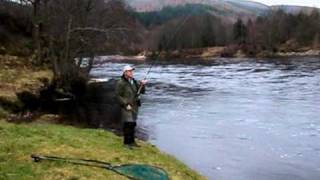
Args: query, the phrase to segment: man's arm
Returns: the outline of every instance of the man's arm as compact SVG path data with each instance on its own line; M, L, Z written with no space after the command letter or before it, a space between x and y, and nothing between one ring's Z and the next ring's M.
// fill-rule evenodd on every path
M119 103L122 107L126 107L128 104L129 103L127 99L123 97L124 91L124 87L123 83L122 83L119 81L116 86L115 92Z
M145 94L145 90L146 90L145 86L147 82L147 80L142 80L138 82L137 81L135 82L138 90L138 92L136 93L141 94Z

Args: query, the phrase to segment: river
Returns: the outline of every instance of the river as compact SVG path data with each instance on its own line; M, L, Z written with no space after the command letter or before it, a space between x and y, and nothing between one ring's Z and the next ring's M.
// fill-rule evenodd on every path
M320 180L320 174L320 57L300 57L298 58L276 59L226 59L206 60L169 63L155 63L148 77L149 84L147 93L143 96L143 104L140 110L138 126L140 135L163 151L174 156L191 167L210 179L229 180ZM137 79L143 78L150 67L150 63L106 61L95 66L91 74L95 77L104 78L118 78L124 64L133 64L136 68L135 75Z

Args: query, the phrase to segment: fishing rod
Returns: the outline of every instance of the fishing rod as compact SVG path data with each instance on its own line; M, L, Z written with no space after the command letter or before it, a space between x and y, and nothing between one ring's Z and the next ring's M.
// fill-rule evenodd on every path
M183 26L187 21L193 14L192 12L190 13L186 16L185 17L179 26L177 26L176 31L172 34L171 38L167 41L164 47L166 49L174 39L179 31L180 31ZM147 78L152 69L155 64L160 58L160 56L161 52L159 51L157 55L155 60L153 61L148 69L148 70L144 78L143 79L143 80L147 80ZM143 88L144 85L142 84L140 84L140 86L137 92L137 97L139 97Z

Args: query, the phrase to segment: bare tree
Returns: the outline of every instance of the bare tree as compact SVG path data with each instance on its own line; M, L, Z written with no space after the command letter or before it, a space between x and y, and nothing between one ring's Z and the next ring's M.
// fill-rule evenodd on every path
M49 47L50 60L51 59L55 76L65 87L75 78L82 76L86 77L93 63L95 53L103 52L108 43L111 42L115 45L126 40L134 25L130 24L132 22L123 2L115 0L106 1L102 0L70 0L68 1L62 0L49 1L46 8L47 13L51 15L48 17L45 25ZM88 66L85 71L81 71L83 64L89 65Z
M33 24L32 32L33 40L35 48L36 58L36 62L39 63L40 63L41 59L41 44L40 40L41 32L41 20L40 7L42 2L46 2L48 0L19 0L20 4L27 5L31 5L32 7L32 26Z

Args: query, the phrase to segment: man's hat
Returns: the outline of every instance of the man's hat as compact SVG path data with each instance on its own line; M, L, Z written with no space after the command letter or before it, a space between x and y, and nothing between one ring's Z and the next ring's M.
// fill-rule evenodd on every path
M130 71L136 69L132 67L133 66L127 65L125 67L124 65L123 72L123 73L127 71Z

